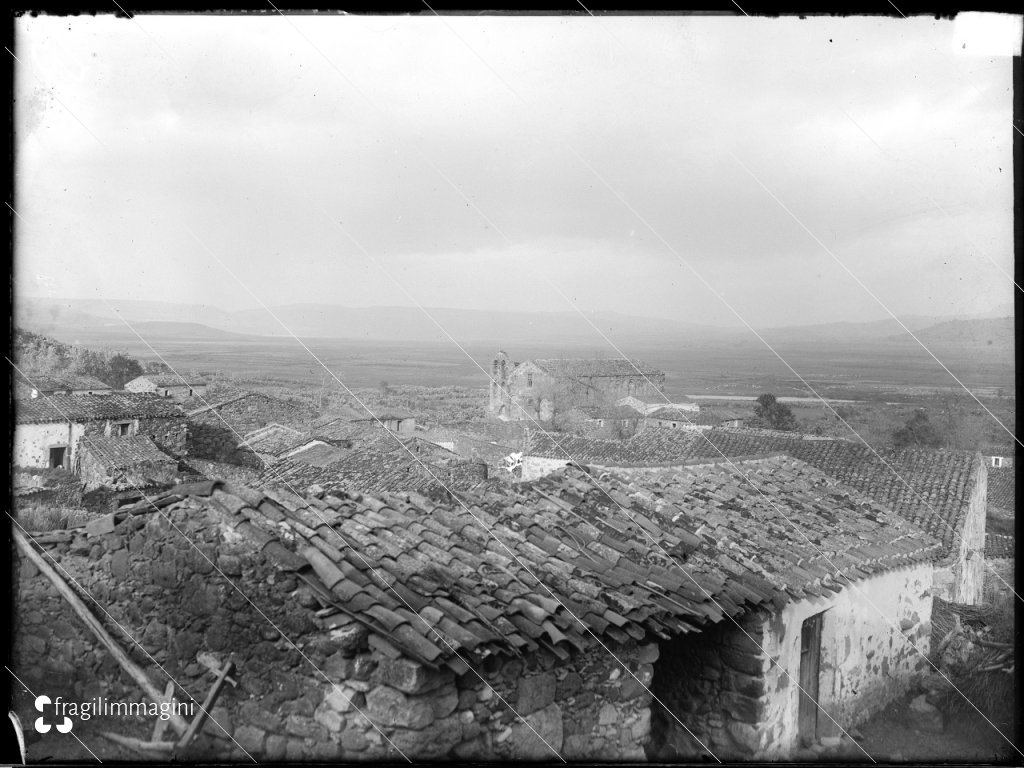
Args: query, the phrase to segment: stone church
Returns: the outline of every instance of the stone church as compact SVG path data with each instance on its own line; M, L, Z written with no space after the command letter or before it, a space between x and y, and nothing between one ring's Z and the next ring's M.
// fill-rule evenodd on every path
M578 406L611 405L620 398L634 396L641 400L661 399L666 374L641 361L621 358L601 359L567 358L537 359L520 362L512 361L503 350L493 360L488 413L503 420L525 420L531 418L547 422Z

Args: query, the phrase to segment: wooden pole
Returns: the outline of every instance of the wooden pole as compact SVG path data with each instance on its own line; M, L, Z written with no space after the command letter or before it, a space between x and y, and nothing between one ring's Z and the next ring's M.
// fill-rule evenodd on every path
M20 531L13 531L16 544L23 553L54 585L58 591L69 603L75 612L93 632L97 638L110 652L131 678L135 680L153 702L160 704L163 698L160 692L141 668L129 658L127 654L105 629L99 621L77 595L62 578L31 545ZM171 712L170 725L180 734L186 733L189 727L187 721L179 715Z
M218 677L204 701L200 711L194 718L187 731L181 738L177 744L177 749L183 749L190 743L205 721L227 679L234 668L233 662L227 662L222 669Z

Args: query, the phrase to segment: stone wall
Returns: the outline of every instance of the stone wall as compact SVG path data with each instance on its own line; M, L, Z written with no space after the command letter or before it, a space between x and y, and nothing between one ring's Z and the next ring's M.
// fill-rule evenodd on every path
M986 563L985 578L983 599L986 604L997 604L1008 601L1012 602L1016 599L1014 595L1015 573L1015 558L987 558Z
M129 435L142 435L149 436L161 451L175 458L179 458L187 455L187 424L184 418L132 418L90 421L85 424L83 439L87 441L90 436L117 436L117 424L129 422Z
M764 717L765 674L769 663L758 646L764 644L765 621L762 615L750 615L739 622L750 639L728 619L694 636L685 635L665 643L655 669L653 694L664 706L652 705L652 735L649 756L654 761L699 761L709 756L709 750L720 758L751 756L752 752L746 745L752 730L756 730Z
M560 459L532 456L524 456L522 462L522 480L527 481L539 478L565 467L570 463L568 459Z
M73 467L77 456L77 443L85 431L83 425L64 423L28 424L17 424L14 431L14 440L12 456L13 466L45 468L49 466L49 447L66 446L65 467Z
M242 748L258 760L350 760L413 757L502 759L529 757L557 760L547 745L566 758L641 759L650 728L649 696L642 686L651 684L657 645L611 647L631 672L624 672L603 647L593 646L564 661L546 651L516 659L496 657L459 675L444 666L437 671L405 657L385 640L343 616L326 625L314 615L319 605L301 581L266 558L235 528L189 508L174 508L169 522L156 512L129 516L115 526L109 516L63 534L65 540L48 549L68 574L101 604L111 619L84 598L160 690L171 676L180 683L177 699L202 701L215 677L202 660L235 661L239 687L225 688L204 730L186 758L243 760ZM73 701L103 697L111 701L139 701L141 693L35 567L16 558L13 670L34 692ZM147 738L153 723L93 722L97 727ZM32 696L18 696L14 707L24 723L34 720ZM144 653L117 628L118 623L146 649ZM244 589L244 597L227 579Z
M305 428L317 415L315 409L307 405L283 400L259 393L251 393L197 413L193 412L189 417L190 424L218 425L232 429L240 436L273 423L300 429ZM237 437L236 444L241 442L241 437Z
M238 434L218 420L214 423L190 420L188 432L188 451L190 457L215 461L258 470L266 466L259 456L247 447L239 447L241 440Z
M655 730L652 740L656 757L699 759L706 751L697 740L723 759L776 759L791 756L799 747L800 648L802 622L812 616L823 613L819 677L817 739L833 737L868 718L907 691L927 665L931 626L931 565L922 564L860 581L829 598L807 599L788 604L780 612L753 614L740 621L745 634L730 620L690 638L685 636L667 644L655 671L655 695L670 708L676 717L654 710Z

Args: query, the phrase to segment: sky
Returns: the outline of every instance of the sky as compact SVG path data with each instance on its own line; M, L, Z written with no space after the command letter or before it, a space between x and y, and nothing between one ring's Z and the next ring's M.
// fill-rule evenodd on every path
M361 306L415 305L489 310L608 311L708 324L769 326L992 311L1013 301L1011 52L992 39L1020 40L1020 17L751 19L740 17L439 17L427 14L413 17L140 15L134 18L23 16L16 21L15 144L15 294L53 298L134 299L208 304L228 310L306 302Z

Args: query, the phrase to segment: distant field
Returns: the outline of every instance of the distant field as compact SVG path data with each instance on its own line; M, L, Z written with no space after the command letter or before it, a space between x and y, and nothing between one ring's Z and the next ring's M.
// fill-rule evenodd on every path
M319 358L349 387L373 387L380 383L483 387L488 383L486 374L473 364L474 359L487 373L497 346L467 345L472 360L452 344L411 344L332 339L305 339L309 352L293 339L268 337L227 341L153 337L149 342L175 369L214 371L241 377L266 376L306 383L320 383L326 373L313 357ZM912 340L906 342L806 343L778 347L779 354L822 396L841 399L904 400L937 394L959 388L954 379ZM756 343L667 349L638 347L622 350L630 356L639 357L666 372L668 395L677 398L685 394L754 395L769 391L781 396L808 396L808 389L773 353ZM960 380L983 397L1013 396L1015 380L1012 348L936 344L931 349ZM157 359L150 349L129 332L85 329L59 335L60 340L95 347L121 348L142 359ZM570 356L617 356L606 346L569 347L556 344L506 350L515 358Z

